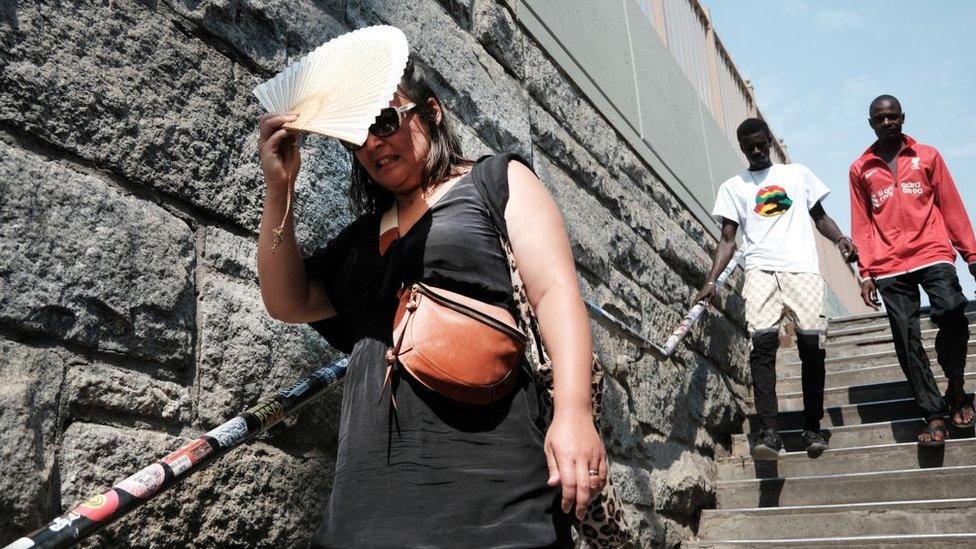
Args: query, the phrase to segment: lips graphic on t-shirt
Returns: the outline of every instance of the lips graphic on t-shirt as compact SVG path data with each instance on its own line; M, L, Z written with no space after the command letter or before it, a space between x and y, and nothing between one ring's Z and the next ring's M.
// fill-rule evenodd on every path
M772 217L780 215L786 212L792 206L792 201L788 196L784 188L776 185L761 187L756 196L756 206L754 210L757 214L766 217Z

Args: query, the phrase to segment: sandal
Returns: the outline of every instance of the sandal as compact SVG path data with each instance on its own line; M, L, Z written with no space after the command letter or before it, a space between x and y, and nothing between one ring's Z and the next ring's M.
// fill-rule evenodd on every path
M976 410L973 406L973 395L964 395L960 398L949 398L955 402L949 402L949 417L952 424L955 428L965 429L973 427L976 422ZM968 422L956 422L955 418L957 414L961 417L965 417L963 411L967 408L974 412Z
M947 429L944 421L936 419L929 422L925 428L918 435L929 434L929 440L918 440L918 446L929 448L943 447L947 436ZM941 434L941 439L935 440L935 434ZM932 425L937 421L941 423L937 425Z

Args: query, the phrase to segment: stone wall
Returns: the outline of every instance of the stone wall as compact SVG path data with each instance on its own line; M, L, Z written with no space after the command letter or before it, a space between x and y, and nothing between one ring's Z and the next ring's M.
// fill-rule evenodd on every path
M714 242L705 229L626 145L520 26L506 4L492 0L271 0L45 1L0 3L0 464L0 544L40 526L68 507L100 491L337 355L311 329L274 322L264 311L256 283L254 256L263 186L256 153L258 104L249 91L296 57L346 30L376 23L394 24L405 31L416 56L438 76L434 85L458 123L469 156L511 149L528 157L561 206L569 228L585 297L661 341L681 318L683 305L705 274ZM742 302L735 292L725 292L718 308L705 318L671 360L658 360L597 318L593 323L597 347L608 366L603 432L618 483L645 545L675 545L694 531L699 509L714 501L714 457L725 452L748 404ZM97 536L88 546L301 546L316 526L328 497L334 457L340 394L337 390L301 416L226 457ZM303 168L298 187L299 239L308 247L320 245L351 219L344 193L349 157L335 142L310 137L303 144Z

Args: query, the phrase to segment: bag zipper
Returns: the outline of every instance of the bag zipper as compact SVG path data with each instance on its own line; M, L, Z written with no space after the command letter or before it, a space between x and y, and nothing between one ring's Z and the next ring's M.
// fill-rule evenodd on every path
M486 314L460 303L451 300L438 294L421 283L414 283L411 287L412 291L423 295L444 306L481 322L506 334L524 347L528 342L527 336L517 329Z

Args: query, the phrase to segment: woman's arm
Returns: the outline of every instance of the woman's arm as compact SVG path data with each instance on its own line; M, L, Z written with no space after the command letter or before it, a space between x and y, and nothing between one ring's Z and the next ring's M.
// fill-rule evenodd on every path
M267 311L273 318L290 323L303 323L330 317L336 314L326 295L322 284L309 283L294 233L293 209L289 209L281 235L281 242L272 253L272 246L275 240L274 230L285 215L290 185L297 176L300 166L298 135L281 127L284 123L294 121L296 117L287 113L271 113L260 116L259 156L267 187L260 227L257 250L257 266L261 293Z
M580 294L575 267L566 230L558 208L546 189L532 171L521 163L513 161L508 166L510 196L504 213L512 246L529 300L538 318L542 335L553 363L554 385L554 418L546 438L546 454L550 470L550 485L563 484L563 509L567 512L575 500L577 517L582 518L586 504L606 480L606 463L604 447L593 423L590 388L592 347L591 336L586 309ZM590 470L598 471L598 475L589 475Z

